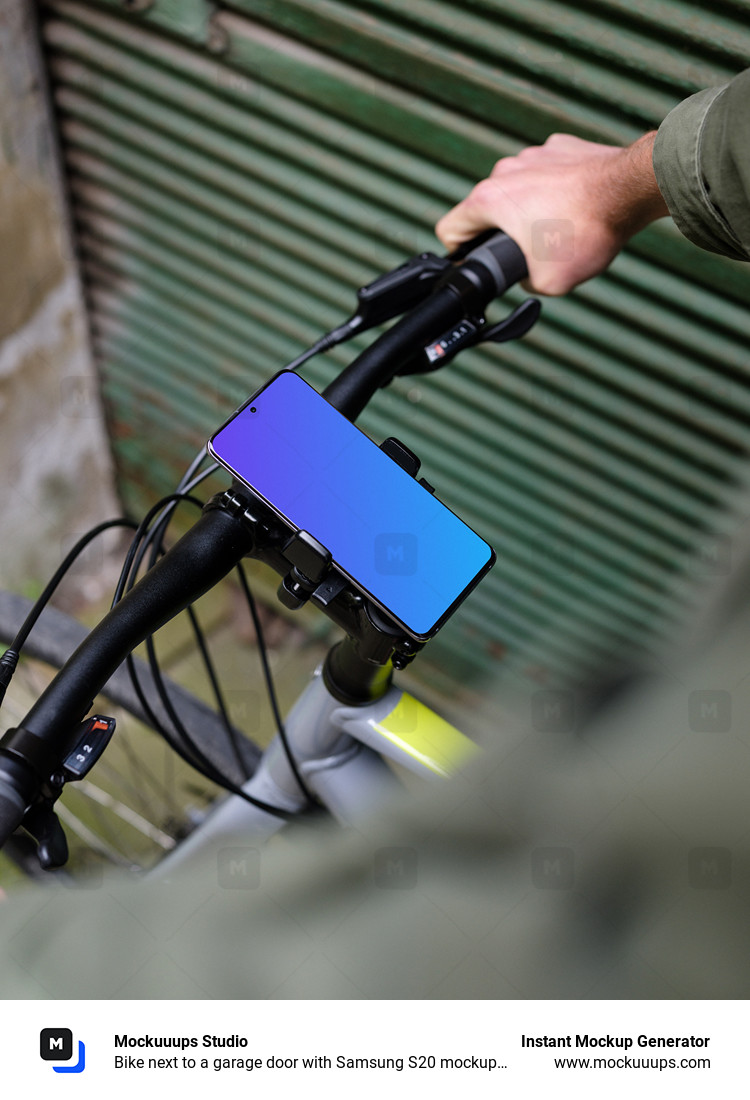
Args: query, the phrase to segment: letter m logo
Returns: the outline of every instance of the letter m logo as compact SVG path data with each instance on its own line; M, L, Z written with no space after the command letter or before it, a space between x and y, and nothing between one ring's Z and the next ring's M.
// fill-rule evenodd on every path
M724 848L716 847L692 848L688 854L688 876L690 885L695 889L713 890L720 889L727 889L731 883L731 850Z
M73 1048L73 1035L71 1030L66 1028L43 1028L40 1033L40 1057L46 1061L67 1061L72 1058Z

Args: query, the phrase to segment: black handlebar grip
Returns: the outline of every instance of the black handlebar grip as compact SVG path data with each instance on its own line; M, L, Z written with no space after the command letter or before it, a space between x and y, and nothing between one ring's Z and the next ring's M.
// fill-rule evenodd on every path
M503 295L504 291L528 276L528 267L523 253L514 240L502 231L496 231L489 235L483 234L476 238L477 243L468 242L463 261L464 267L478 264L489 273L495 283L495 296Z

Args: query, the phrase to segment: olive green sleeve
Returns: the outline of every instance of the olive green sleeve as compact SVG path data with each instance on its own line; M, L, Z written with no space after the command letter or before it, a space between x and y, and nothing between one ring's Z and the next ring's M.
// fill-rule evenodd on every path
M702 248L740 260L750 260L750 69L723 86L705 90L684 100L664 120L658 132L654 148L653 164L659 186L674 221L686 237Z

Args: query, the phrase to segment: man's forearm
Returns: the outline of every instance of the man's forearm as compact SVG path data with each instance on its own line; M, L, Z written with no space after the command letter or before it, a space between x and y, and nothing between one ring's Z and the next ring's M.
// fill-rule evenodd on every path
M651 131L623 150L622 156L611 164L609 179L613 188L612 207L609 216L613 224L624 234L630 237L647 225L669 213L665 200L658 185L653 166L653 150L657 131Z

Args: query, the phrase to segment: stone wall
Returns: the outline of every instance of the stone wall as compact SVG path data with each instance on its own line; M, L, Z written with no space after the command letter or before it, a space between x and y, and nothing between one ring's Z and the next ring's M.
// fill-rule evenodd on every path
M74 256L32 7L28 0L4 0L0 8L0 471L0 548L0 585L33 592L44 582L74 540L92 524L117 513L110 460L95 373L88 344L84 306ZM77 569L78 586L95 597L103 551L97 547Z

